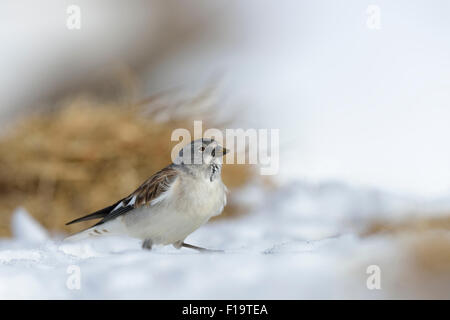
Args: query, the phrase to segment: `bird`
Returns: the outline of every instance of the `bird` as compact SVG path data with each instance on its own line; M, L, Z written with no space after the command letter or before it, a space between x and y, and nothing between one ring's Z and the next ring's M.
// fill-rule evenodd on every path
M98 223L65 239L69 241L79 240L94 236L113 235L125 235L142 240L142 248L151 250L154 245L172 245L178 249L184 247L201 251L216 251L193 245L184 242L187 236L196 230L214 216L221 214L227 202L228 190L221 178L223 156L230 151L223 147L214 139L202 138L190 142L180 150L173 162L154 174L140 185L137 189L126 197L100 210L66 223L66 225L94 219L101 219Z

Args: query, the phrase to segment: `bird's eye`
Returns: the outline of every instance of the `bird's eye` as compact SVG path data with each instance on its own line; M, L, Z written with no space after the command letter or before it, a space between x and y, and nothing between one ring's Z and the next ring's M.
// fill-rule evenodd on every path
M202 152L206 149L204 148L206 147L202 146L198 149Z

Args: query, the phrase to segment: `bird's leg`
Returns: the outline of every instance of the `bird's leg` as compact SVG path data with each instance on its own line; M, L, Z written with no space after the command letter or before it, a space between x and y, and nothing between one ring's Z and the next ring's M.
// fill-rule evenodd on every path
M151 250L152 248L153 243L151 239L145 239L142 245L142 248L147 250Z
M182 247L183 241L178 241L172 244L174 247L174 248L179 249Z
M221 250L213 250L200 247L185 243L186 242L182 242L181 245L183 247L184 247L197 250L201 252L224 252Z

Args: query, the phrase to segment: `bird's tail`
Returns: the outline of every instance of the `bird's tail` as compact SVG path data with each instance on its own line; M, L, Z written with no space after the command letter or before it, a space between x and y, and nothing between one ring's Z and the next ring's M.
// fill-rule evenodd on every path
M94 227L89 228L69 236L63 240L66 241L77 241L93 237L96 237L107 233L98 230L98 228L94 226Z
M82 240L90 237L90 230L91 228L84 230L80 232L73 234L65 238L64 241L68 241L69 242Z
M124 226L119 221L113 220L106 223L100 223L93 226L89 228L74 234L64 239L64 241L77 241L82 240L88 238L101 236L122 234L126 233Z

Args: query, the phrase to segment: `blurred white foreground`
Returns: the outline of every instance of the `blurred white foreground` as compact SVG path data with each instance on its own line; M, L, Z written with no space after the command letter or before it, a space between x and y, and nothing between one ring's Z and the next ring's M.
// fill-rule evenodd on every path
M359 237L356 232L375 216L388 216L393 212L411 212L431 206L388 195L372 190L357 190L338 184L312 186L301 183L295 183L267 194L255 188L242 189L242 198L254 205L254 212L242 218L211 223L201 228L187 239L190 243L211 248L225 249L226 253L203 254L187 249L177 250L171 247L158 247L152 252L141 250L139 241L127 238L101 238L75 243L64 243L58 235L52 238L23 210L18 209L12 218L13 238L0 240L0 299L21 298L60 299L245 299L362 298L449 298L448 283L434 277L428 278L417 272L410 258L407 242L395 240L390 236ZM381 271L381 289L368 290L367 283L367 267L377 265ZM446 207L442 201L439 206Z

